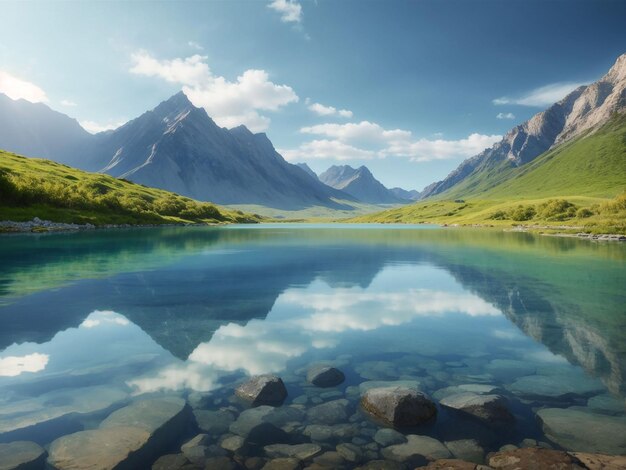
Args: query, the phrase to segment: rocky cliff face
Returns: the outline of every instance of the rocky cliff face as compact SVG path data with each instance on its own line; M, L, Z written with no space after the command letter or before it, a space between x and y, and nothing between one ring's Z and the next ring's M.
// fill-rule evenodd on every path
M526 164L553 147L596 128L604 123L615 113L622 113L626 111L626 54L622 54L605 76L591 85L579 87L560 101L534 116L523 124L516 126L507 133L502 140L492 147L465 161L443 180L432 184L425 188L421 196L423 198L439 194L451 188L472 174L497 162L506 162L511 165L518 166Z
M374 204L396 204L409 202L407 200L397 196L378 181L364 165L356 169L346 165L342 166L332 166L319 176L319 180L327 185L347 193L353 196L363 202Z

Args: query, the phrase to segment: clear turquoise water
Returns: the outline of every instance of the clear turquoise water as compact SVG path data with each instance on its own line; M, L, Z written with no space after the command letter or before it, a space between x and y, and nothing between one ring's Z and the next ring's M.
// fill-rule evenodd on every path
M353 415L350 422L372 434L380 426L358 411L358 385L369 380L411 380L431 396L447 386L472 383L494 384L508 399L517 421L505 433L460 424L459 417L441 408L437 422L404 432L430 435L442 441L477 437L486 451L529 438L576 450L600 450L592 437L564 445L546 434L534 414L542 408L572 408L626 423L624 396L626 384L626 246L526 234L411 226L280 225L117 230L70 234L1 236L0 241L0 443L24 438L46 445L61 435L94 427L112 410L146 394L177 394L204 408L214 410L227 406L243 409L231 396L237 381L248 374L275 373L282 377L290 392L284 407L296 400L307 408L327 399L348 398ZM341 393L325 398L303 383L306 367L320 361L332 361L346 373L347 381L336 389ZM305 417L293 433L300 434L307 424Z

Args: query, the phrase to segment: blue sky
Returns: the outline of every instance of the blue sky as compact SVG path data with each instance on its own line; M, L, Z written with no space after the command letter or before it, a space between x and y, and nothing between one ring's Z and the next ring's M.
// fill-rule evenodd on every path
M494 142L512 126L529 118L578 84L592 82L605 73L619 55L626 52L626 1L471 1L263 0L242 2L235 0L219 2L3 2L0 36L0 92L40 101L77 119L91 130L106 128L135 117L183 88L196 105L205 107L218 124L230 127L242 123L257 131L264 131L289 161L305 161L318 172L333 164L367 165L385 185L417 189L446 176L459 162Z

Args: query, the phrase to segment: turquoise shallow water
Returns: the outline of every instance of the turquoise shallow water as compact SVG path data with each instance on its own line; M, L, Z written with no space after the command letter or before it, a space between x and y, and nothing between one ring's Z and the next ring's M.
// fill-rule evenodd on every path
M626 452L626 438L614 434L626 429L624 398L626 386L626 246L524 234L414 226L279 225L116 230L69 234L3 236L0 240L0 443L26 438L46 446L62 435L95 427L114 410L143 397L166 394L182 396L197 410L224 411L232 422L246 407L232 397L235 385L248 375L273 373L282 377L290 394L283 406L297 411L288 423L280 423L295 442L316 442L327 450L343 442L354 442L367 452L362 460L388 455L372 438L382 425L366 416L357 405L361 391L371 381L411 383L438 401L459 386L487 383L505 398L516 420L504 429L494 429L440 406L437 420L416 428L400 430L406 434L426 435L443 442L474 439L485 452L530 438L553 447L618 454ZM330 362L346 373L345 383L325 390L306 385L306 368L320 362ZM313 406L343 399L340 407L345 413L323 424L348 430L329 439L311 435L310 425L317 423ZM181 443L199 431L192 422L162 453L175 452ZM227 427L210 436L215 446L231 434ZM582 418L587 432L564 433ZM262 447L249 446L245 453L263 455Z

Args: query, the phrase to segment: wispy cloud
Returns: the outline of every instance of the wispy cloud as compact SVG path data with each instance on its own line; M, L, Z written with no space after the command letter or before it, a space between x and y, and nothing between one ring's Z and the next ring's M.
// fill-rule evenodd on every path
M93 134L106 131L113 130L118 128L127 122L127 120L117 120L97 123L99 122L88 120L80 121L80 124L84 129Z
M300 133L316 135L324 138L304 143L294 149L280 149L285 158L292 161L309 158L343 160L400 157L416 162L462 158L473 156L501 139L500 135L486 135L474 133L465 138L453 140L439 138L429 139L415 139L410 131L401 129L385 129L379 124L367 121L347 124L328 123L300 128Z
M208 114L221 126L232 127L243 124L255 132L265 131L269 126L270 120L267 116L260 114L260 111L276 111L290 103L299 101L299 97L290 86L276 84L270 81L268 73L264 70L252 69L246 70L234 81L229 81L224 77L213 74L208 65L206 56L196 55L185 58L177 58L170 60L158 60L145 51L138 51L132 55L133 65L129 71L134 74L160 78L172 83L181 84L184 92L196 106L204 107Z
M4 71L0 70L0 93L4 93L10 98L16 100L21 98L34 103L41 102L48 102L47 96L43 89L33 83L15 76Z
M302 7L300 3L296 0L273 0L268 4L268 8L273 9L281 15L281 21L287 23L301 23L303 14L302 13Z
M509 112L507 113L498 113L496 116L497 119L505 119L510 120L515 119L515 115L513 113Z
M340 117L347 118L352 118L353 116L352 111L345 109L338 109L332 106L326 106L322 104L318 103L312 103L307 106L310 111L319 116L331 116L336 115Z
M198 50L202 50L205 48L202 46L198 43L194 41L189 41L188 44L191 48Z
M562 82L547 85L537 88L516 97L511 97L505 96L497 98L492 101L494 105L518 105L534 107L546 107L559 101L577 88L586 84L581 82Z
M77 106L77 105L74 101L64 99L60 101L60 104L65 107L73 107Z

